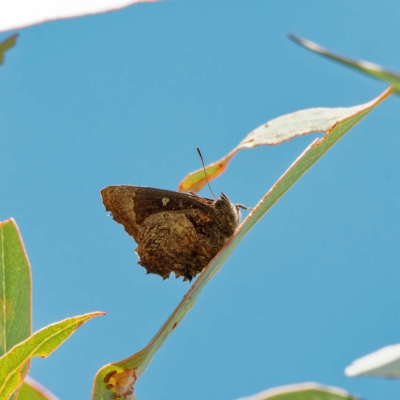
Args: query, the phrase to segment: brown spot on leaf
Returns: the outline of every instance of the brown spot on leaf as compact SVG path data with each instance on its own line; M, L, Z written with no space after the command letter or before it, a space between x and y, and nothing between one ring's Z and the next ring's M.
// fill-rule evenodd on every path
M137 379L136 374L136 368L131 370L126 370L121 372L113 371L106 376L104 380L110 381L106 388L110 390L113 389L115 393L113 394L113 398L118 399L129 395L133 395L133 391L134 385Z
M118 371L114 370L110 372L105 376L105 377L103 381L104 383L108 383L110 379L113 375L117 373L117 372Z
M178 323L176 321L172 327L172 331L173 330L177 327Z

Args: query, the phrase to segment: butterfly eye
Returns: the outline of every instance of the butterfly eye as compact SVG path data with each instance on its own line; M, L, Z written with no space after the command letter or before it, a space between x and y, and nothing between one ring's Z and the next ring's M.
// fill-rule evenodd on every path
M224 208L226 204L225 201L224 201L220 199L219 199L215 201L215 207L218 209L220 209Z

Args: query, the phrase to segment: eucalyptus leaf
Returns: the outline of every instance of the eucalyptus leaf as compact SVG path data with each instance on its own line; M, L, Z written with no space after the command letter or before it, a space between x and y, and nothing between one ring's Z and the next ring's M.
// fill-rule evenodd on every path
M395 91L400 95L400 74L386 70L379 65L363 60L354 60L331 52L327 50L315 43L305 39L303 39L292 34L288 34L289 38L304 47L327 58L357 70L372 77L385 81L394 86Z
M30 266L18 228L14 220L11 219L4 222L0 223L0 283L0 303L6 306L0 307L0 357L8 352L12 347L28 338L31 333L32 318L31 314L32 304L31 275ZM21 368L21 381L27 373L29 368L29 361ZM18 390L11 396L10 400L16 399L18 394Z

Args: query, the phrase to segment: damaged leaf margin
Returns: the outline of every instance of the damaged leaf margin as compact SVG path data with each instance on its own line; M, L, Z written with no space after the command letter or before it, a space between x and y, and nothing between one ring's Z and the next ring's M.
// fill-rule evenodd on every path
M314 140L273 186L241 224L237 231L205 269L189 290L175 310L147 346L135 354L123 360L106 365L98 371L95 377L92 395L92 400L108 400L117 399L125 396L125 400L134 400L134 386L137 380L147 367L154 355L160 348L172 332L182 320L194 304L201 291L208 282L221 268L236 246L253 227L272 207L300 178L309 169L340 139L356 124L373 109L393 93L393 89L389 88L374 100L353 110L353 114L349 115L333 124L329 130L323 138Z

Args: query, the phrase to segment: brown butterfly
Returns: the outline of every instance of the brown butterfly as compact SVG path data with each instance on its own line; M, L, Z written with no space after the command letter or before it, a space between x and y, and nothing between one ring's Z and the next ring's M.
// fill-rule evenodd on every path
M239 207L246 208L240 205L235 205L223 194L215 200L204 198L196 195L146 187L123 185L119 186L109 186L103 189L101 193L106 210L111 212L112 217L119 223L123 225L128 234L132 236L138 245L136 251L140 259L138 263L146 269L148 273L158 274L164 279L168 278L172 271L177 278L183 276L184 280L190 280L203 270L233 234L239 225L240 217Z

